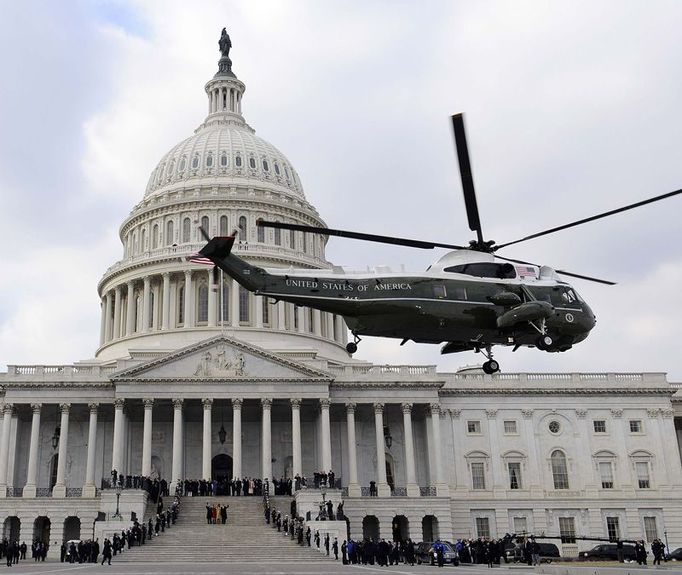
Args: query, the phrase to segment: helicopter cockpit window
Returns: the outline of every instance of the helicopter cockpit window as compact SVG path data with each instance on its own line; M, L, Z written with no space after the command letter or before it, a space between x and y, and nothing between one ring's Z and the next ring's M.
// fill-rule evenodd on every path
M506 263L502 264L493 262L478 262L474 263L463 264L444 268L444 272L459 273L479 277L503 279L511 279L516 278L516 271L513 265Z

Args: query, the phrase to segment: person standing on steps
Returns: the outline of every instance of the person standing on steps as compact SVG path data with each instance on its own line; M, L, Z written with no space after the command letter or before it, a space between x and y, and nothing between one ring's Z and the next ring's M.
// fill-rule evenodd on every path
M103 549L103 553L102 551L103 556L102 563L100 564L104 565L105 561L108 561L108 564L111 565L112 551L111 544L108 538L104 540Z
M330 548L329 533L325 534L324 543L326 554L328 557L330 554Z
M333 552L336 560L338 561L338 553L339 549L338 542L337 538L335 536L334 541L332 547Z
M309 526L308 525L305 536L307 543L308 547L312 546L311 545L311 530Z
M206 514L207 524L211 524L212 514L212 509L208 502L206 504Z
M315 534L315 543L318 550L319 550L320 544L320 538L319 531L316 531Z

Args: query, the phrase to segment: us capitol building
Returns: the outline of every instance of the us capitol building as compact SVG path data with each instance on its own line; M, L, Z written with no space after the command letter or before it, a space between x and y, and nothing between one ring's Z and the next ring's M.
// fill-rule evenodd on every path
M667 533L671 549L682 544L682 471L679 442L682 437L682 397L664 373L501 373L486 376L479 368L444 374L434 366L373 364L352 359L345 350L347 334L344 318L254 296L226 277L213 287L211 268L187 260L204 245L199 225L212 236L239 231L235 251L253 264L266 267L326 269L325 236L257 227L259 218L323 227L325 223L304 194L299 174L284 155L247 125L242 112L245 84L235 76L223 36L218 73L205 84L209 112L194 134L172 147L153 170L143 196L119 228L124 256L105 271L97 287L101 300L101 324L96 358L67 365L11 365L0 376L2 415L0 447L0 520L7 538L50 542L50 555L58 557L62 541L102 534L97 525L110 522L116 506L115 490L107 488L111 472L169 479L231 477L281 478L334 469L352 537L373 536L421 539L493 536L522 531L565 536L561 555L574 555L593 544L573 541L572 536L617 537L650 541ZM125 526L133 512L143 515L147 495L140 490L125 489L119 500ZM378 496L369 498L370 481L376 481Z

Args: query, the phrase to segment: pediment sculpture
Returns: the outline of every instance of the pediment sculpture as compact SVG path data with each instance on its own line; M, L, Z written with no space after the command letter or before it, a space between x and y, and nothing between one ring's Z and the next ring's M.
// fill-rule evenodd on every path
M229 358L224 346L212 351L207 351L203 353L195 371L193 376L204 377L236 377L245 375L245 361L242 353L238 352L233 358Z

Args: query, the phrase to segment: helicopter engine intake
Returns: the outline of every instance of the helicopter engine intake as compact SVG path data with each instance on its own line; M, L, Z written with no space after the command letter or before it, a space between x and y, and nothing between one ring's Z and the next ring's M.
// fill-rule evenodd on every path
M524 303L506 312L497 318L497 326L502 329L511 327L516 324L523 322L532 322L549 318L554 314L554 307L548 302L536 300Z

